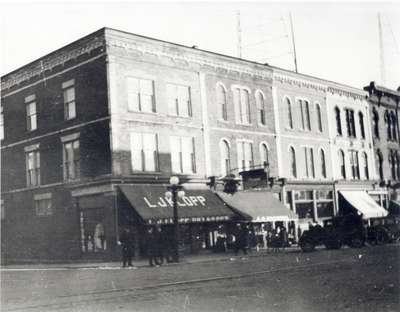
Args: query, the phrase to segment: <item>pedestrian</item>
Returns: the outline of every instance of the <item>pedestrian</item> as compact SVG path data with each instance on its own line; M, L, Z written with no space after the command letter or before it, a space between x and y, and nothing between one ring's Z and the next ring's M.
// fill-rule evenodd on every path
M174 262L174 239L172 229L173 228L166 226L162 232L162 237L161 241L162 251L163 257L167 263L171 263Z
M156 251L156 258L155 260L157 265L162 265L164 261L164 234L160 225L156 227L155 235L155 239L156 247L155 245Z
M147 244L147 253L149 261L149 265L152 267L156 265L157 266L159 266L159 262L158 258L159 254L159 244L157 235L153 226L149 226L147 230L146 240Z
M133 267L132 263L132 259L134 252L134 237L129 228L125 228L121 234L119 240L119 244L121 245L122 249L122 266L124 267L128 266L129 267Z
M248 231L247 227L244 224L240 225L240 223L237 227L237 232L235 244L235 255L237 256L240 250L242 251L244 255L247 255L247 251L248 241L249 240L248 235Z
M280 247L281 247L283 251L288 245L288 234L285 227L283 226L282 226L280 231L279 234Z

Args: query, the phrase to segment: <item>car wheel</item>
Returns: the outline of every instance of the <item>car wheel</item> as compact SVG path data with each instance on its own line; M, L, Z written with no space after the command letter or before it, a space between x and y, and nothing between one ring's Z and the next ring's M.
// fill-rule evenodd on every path
M315 250L315 244L311 241L307 240L302 242L301 241L300 246L303 252L311 252Z
M356 236L357 237L352 237L349 245L351 246L349 247L356 248L361 248L363 245L363 241L360 237Z

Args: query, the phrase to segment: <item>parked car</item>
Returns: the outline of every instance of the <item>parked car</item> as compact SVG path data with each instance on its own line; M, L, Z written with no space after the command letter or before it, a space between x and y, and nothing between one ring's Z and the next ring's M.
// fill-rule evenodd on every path
M324 245L328 249L340 249L342 245L347 245L353 248L359 248L364 246L366 234L362 219L360 216L353 214L342 216L338 216L325 221L323 228L321 225L310 226L309 230L303 232L299 240L299 244L303 252L310 252L314 250L317 245Z
M388 215L387 217L374 220L372 225L368 229L368 233L367 238L369 243L374 244L381 244L400 241L400 215Z

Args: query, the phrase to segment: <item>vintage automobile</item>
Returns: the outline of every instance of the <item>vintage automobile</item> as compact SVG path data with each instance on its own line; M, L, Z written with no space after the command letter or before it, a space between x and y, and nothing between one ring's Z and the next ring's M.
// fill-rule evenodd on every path
M316 246L323 245L328 249L340 249L342 245L347 245L353 248L359 248L364 245L366 236L362 218L360 216L353 214L342 216L338 216L325 221L323 228L321 225L310 226L309 230L303 232L299 240L299 244L303 252L310 252L314 250Z
M389 214L387 217L374 220L371 225L368 229L367 234L367 239L369 243L374 244L380 244L396 242L400 241L400 215L393 215Z

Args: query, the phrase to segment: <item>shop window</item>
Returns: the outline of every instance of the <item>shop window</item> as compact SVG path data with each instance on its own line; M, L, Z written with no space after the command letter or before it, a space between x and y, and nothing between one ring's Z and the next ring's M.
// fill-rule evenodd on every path
M45 194L39 194L34 196L35 210L36 216L48 216L53 214L52 207L52 195L49 193Z
M250 112L249 92L246 88L242 88L236 87L234 88L233 89L233 98L235 110L236 122L239 124L243 124L247 125L251 123Z
M330 202L317 202L317 217L320 218L328 218L333 216L333 201L328 201Z
M247 141L238 141L237 144L237 150L239 166L238 167L243 171L249 170L253 168L254 164L253 151L253 145L251 142Z
M377 139L379 139L379 115L374 106L373 111L373 119L372 117L373 125L373 129L374 137Z
M335 111L336 127L337 135L341 136L342 134L341 117L341 113L339 108L337 107L335 107Z
M75 92L74 79L71 80L66 82L62 83L64 102L64 116L65 120L69 120L75 118L76 116Z
M296 178L297 178L297 172L296 157L296 153L294 147L290 147L289 151L290 155L290 171L291 177Z
M359 122L361 135L362 139L365 139L365 134L364 121L364 117L362 113L363 112L359 112Z
M316 192L317 199L320 200L326 200L333 199L333 193L332 191L324 190L320 190Z
M172 172L177 173L196 173L195 143L193 137L185 137L171 136L170 139L171 161L172 167Z
M226 175L230 174L230 169L231 171L230 164L230 148L229 144L226 140L222 140L220 145L221 157L221 174L226 176Z
M297 191L295 194L295 199L298 200L313 200L313 191Z
M226 121L228 119L227 116L227 102L226 91L225 87L221 84L218 84L217 87L217 104L219 111L219 118Z
M80 212L80 219L81 241L81 249L83 253L94 253L103 252L107 250L107 240L105 228L105 224L104 209L100 208L89 208L91 209L86 209Z
M300 219L314 219L314 206L313 201L308 201L310 202L296 202L296 212L298 215Z
M319 132L323 132L322 117L320 104L318 103L316 103L316 115L317 119L318 127Z
M166 85L167 91L167 97L168 101L169 113L171 115L185 117L192 117L191 91L189 86L179 85L169 83Z
M37 114L36 99L35 95L32 95L25 98L26 111L27 125L27 130L30 131L37 129Z
M256 103L258 115L258 123L262 125L266 125L266 116L265 101L264 97L261 91L257 91L255 96L256 98Z
M154 82L153 80L131 77L127 77L127 89L128 109L129 111L155 113L156 111L156 107L154 91Z
M25 148L26 168L26 177L27 185L28 187L32 186L36 186L40 185L40 157L39 146L37 145L33 145L35 146Z
M131 163L133 171L158 171L158 139L157 134L151 133L131 133L130 137L131 155Z

